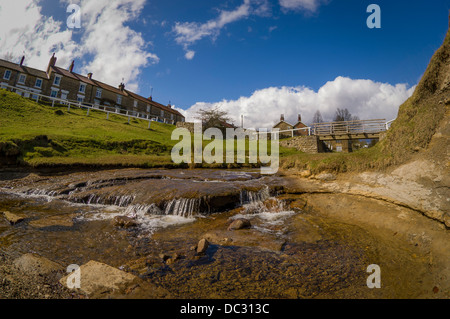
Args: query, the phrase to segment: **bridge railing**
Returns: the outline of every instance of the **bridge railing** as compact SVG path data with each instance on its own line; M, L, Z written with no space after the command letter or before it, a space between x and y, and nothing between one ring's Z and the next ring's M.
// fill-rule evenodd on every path
M312 135L338 135L353 134L376 133L386 131L386 119L375 119L373 120L358 120L352 121L332 122L316 123L312 125Z

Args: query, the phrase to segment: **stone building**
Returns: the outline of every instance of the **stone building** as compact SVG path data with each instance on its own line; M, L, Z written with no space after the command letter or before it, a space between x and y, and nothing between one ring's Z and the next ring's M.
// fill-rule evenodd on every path
M26 97L37 98L36 93L50 97L84 104L108 106L120 110L133 111L138 117L153 119L157 121L172 124L185 121L184 116L176 110L172 108L171 104L166 105L153 101L152 97L146 98L135 93L125 89L125 84L121 83L115 87L94 79L92 73L89 73L85 76L73 72L74 62L66 69L56 66L57 58L53 55L49 61L46 71L39 70L25 66L23 56L19 64L14 63L0 59L0 88L8 89L12 86L25 91L15 91L20 95Z
M294 125L293 125L289 123L284 120L284 114L281 114L279 122L273 126L273 128L277 128L281 131L290 130L294 129L305 128L308 126L301 122L301 116L299 113L298 118L298 122ZM307 136L308 134L308 130L297 130L292 133L293 132L284 132L280 133L280 138L286 138L294 136Z

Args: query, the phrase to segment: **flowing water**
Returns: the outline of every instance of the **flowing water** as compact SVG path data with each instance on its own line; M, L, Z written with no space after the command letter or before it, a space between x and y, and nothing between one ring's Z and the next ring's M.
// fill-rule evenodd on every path
M32 252L64 265L81 264L94 260L131 272L150 282L166 289L175 297L190 298L306 298L356 294L366 296L366 267L380 256L380 247L386 245L363 228L321 217L305 208L305 203L294 196L282 196L287 180L278 176L262 176L253 171L199 170L129 170L57 174L27 174L19 176L2 175L0 181L0 211L7 211L25 217L22 222L12 226L5 218L0 218L0 250L13 257ZM206 238L211 244L205 256L199 258L191 249L202 238ZM243 217L252 223L249 229L228 231L228 224ZM136 227L122 228L113 223L116 216L128 216L136 222ZM170 265L160 258L161 253L170 255L177 254L177 261Z

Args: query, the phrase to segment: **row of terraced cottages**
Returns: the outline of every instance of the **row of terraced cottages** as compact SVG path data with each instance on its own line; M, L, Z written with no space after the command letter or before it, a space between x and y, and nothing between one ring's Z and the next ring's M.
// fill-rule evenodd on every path
M169 105L163 105L152 100L152 97L146 98L125 89L125 85L122 82L117 88L93 79L91 72L85 76L73 72L74 63L73 61L68 70L55 66L57 58L53 55L50 59L46 72L23 65L24 59L23 56L19 64L14 63L0 59L0 88L6 88L14 87L25 90L23 91L16 90L17 93L26 97L30 97L35 98L37 94L69 101L75 101L82 105L84 103L88 103L95 106L100 106L112 107L119 112L124 111L130 111L137 116L148 119L153 119L157 121L172 124L185 121L185 117Z

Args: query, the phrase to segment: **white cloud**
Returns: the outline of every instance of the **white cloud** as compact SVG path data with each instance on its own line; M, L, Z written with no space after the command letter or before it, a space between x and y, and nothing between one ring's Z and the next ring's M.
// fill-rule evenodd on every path
M189 46L206 37L210 37L214 41L220 33L221 29L229 24L246 18L252 15L258 15L262 16L268 14L269 9L268 0L245 0L242 4L233 10L228 11L226 10L219 10L219 16L204 23L190 22L176 22L176 23L172 30L175 34L175 41L182 46L187 52Z
M195 55L195 51L189 50L188 50L185 55L185 57L187 60L191 60L193 59Z
M2 1L0 5L0 58L6 58L18 63L22 55L26 56L25 64L40 69L45 69L48 63L50 57L53 51L57 55L60 63L64 63L68 65L73 57L77 55L77 45L72 39L72 31L69 29L62 30L62 22L56 21L51 17L47 18L41 14L41 9L35 1L19 0L13 1Z
M279 0L279 3L282 8L283 9L288 10L292 10L297 11L304 10L312 12L316 11L319 6L323 1L321 0Z
M379 119L383 118L387 120L394 119L398 113L398 108L414 91L415 87L408 88L406 84L398 84L394 85L366 80L356 80L345 77L338 77L334 80L326 83L317 92L305 87L271 87L255 91L250 97L241 97L236 100L224 100L220 102L212 103L198 102L183 112L187 121L192 121L197 111L204 108L217 107L228 112L236 124L240 124L240 116L244 114L244 125L248 128L271 128L279 119L281 114L285 114L285 120L293 124L297 123L297 114L302 114L302 121L308 124L312 119L314 114L318 109L322 114L324 120L332 120L337 108L347 108L353 115L357 115L361 119Z
M82 36L79 43L75 43L72 30L67 28L64 22L56 21L51 17L42 16L40 2L24 0L3 1L0 7L0 56L8 56L17 61L25 51L26 59L25 64L40 69L45 69L53 51L58 58L57 65L63 67L68 67L72 59L79 58L76 62L82 60L84 65L76 64L76 69L81 67L81 73L86 74L91 71L95 78L113 85L118 85L123 77L128 89L138 91L138 86L137 80L142 68L151 63L157 63L160 59L155 55L147 50L147 44L140 34L124 24L137 18L144 6L146 0L81 0L75 1L61 0L62 4L75 3L81 7L81 29L75 31Z

